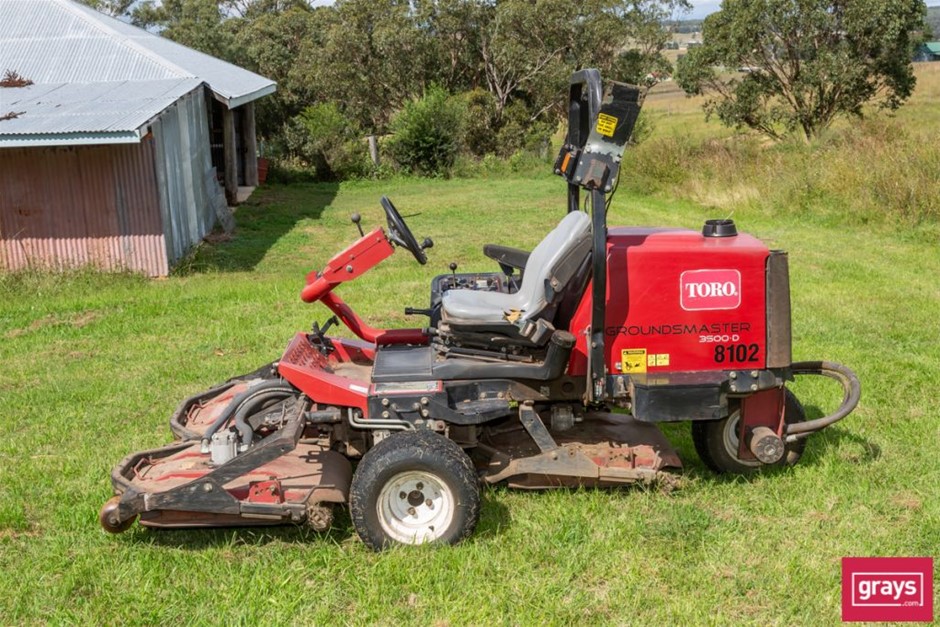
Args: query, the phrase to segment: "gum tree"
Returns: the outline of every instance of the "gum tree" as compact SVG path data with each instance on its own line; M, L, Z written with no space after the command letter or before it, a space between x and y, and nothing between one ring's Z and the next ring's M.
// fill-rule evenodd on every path
M840 115L862 116L865 104L896 110L912 93L915 83L910 56L924 26L926 11L924 0L724 0L720 11L709 16L703 26L703 45L692 49L679 63L677 81L688 94L706 94L705 111L730 127L755 129L777 140L795 131L808 141L820 134Z

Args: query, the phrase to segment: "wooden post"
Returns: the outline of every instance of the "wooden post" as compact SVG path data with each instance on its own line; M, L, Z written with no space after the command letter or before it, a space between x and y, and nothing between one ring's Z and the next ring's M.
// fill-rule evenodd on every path
M370 157L373 164L377 169L380 165L380 160L377 139L376 135L368 135L368 142Z
M238 184L237 177L237 161L235 127L234 112L223 105L223 137L224 159L224 184L226 199L230 206L237 206L237 199Z
M244 169L245 185L253 187L257 187L259 183L258 176L258 157L254 103L250 102L240 107L242 115L242 124L243 144L245 147L245 158Z

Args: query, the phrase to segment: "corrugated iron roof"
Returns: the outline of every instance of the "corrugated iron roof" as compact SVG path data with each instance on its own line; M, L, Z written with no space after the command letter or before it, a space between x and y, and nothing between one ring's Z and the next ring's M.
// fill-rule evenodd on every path
M940 41L936 41L932 42L927 42L923 45L929 50L929 52L933 54L940 55Z
M50 83L149 80L173 78L199 78L206 82L219 99L233 107L273 92L276 86L274 82L264 77L120 21L71 0L0 0L0 70L13 70L37 83Z
M64 145L118 143L133 143L139 141L142 127L157 115L182 97L204 84L197 78L174 78L163 80L30 85L25 87L0 89L0 147L21 147L43 145ZM18 115L9 119L1 119L9 113Z
M70 0L0 0L0 73L12 71L35 84L26 88L0 88L0 118L9 113L26 113L0 122L0 145L25 145L25 135L35 135L43 143L102 143L94 140L105 139L131 141L129 133L139 138L138 127L204 81L220 101L233 108L273 92L276 83L261 76L117 20ZM73 135L70 141L55 141L47 136L56 134Z

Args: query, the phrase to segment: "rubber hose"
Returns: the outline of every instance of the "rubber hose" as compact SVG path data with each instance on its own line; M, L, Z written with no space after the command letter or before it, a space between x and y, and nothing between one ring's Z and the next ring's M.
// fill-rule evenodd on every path
M847 416L855 409L861 399L861 384L856 374L849 368L841 364L824 361L793 362L791 369L794 375L816 375L829 377L841 383L844 391L843 401L836 412L818 419L790 424L786 428L786 436L792 435L804 437L831 425Z
M209 427L203 436L203 442L208 443L212 437L222 426L228 422L242 403L252 396L254 392L277 387L284 387L286 384L279 379L278 380L266 381L243 392L235 396L225 409L213 423Z
M254 433L253 428L247 423L246 418L253 413L258 406L272 397L276 398L285 394L291 395L295 392L294 388L286 384L281 383L279 387L274 387L254 390L252 394L242 403L236 412L234 418L235 426L238 431L242 445L246 447L250 445L252 441Z

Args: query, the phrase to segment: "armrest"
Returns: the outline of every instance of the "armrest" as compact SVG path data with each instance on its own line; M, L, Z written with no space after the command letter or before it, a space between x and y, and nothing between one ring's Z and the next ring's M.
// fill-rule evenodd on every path
M514 269L524 270L531 252L519 249L493 244L486 244L483 249L484 255L498 262L502 271L507 275L511 275Z

